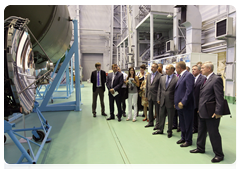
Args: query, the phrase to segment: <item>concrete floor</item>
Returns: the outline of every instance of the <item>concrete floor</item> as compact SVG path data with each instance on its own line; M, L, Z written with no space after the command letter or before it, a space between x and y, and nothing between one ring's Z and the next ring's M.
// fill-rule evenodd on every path
M46 144L38 160L37 164L162 164L161 167L175 166L179 164L189 164L187 165L198 164L212 164L211 160L214 156L210 142L208 137L206 143L206 154L192 154L188 151L196 148L197 133L193 135L193 145L186 148L182 148L176 143L180 138L181 133L173 129L173 138L168 138L166 133L167 125L165 127L163 135L152 135L153 128L143 128L147 123L142 121L143 118L139 116L136 122L128 121L123 117L121 123L116 120L107 121L106 118L109 117L109 108L108 95L106 90L104 99L105 103L107 117L101 116L100 103L98 99L97 113L97 117L93 118L91 111L92 99L92 84L84 82L85 87L81 89L82 103L81 107L82 111L43 112L43 116L47 119L52 128L52 130L49 136L52 140L50 143ZM236 105L229 104L232 114L232 118L225 116L221 119L220 128L220 133L222 137L223 151L225 155L224 161L210 166L223 168L223 163L233 167L236 159ZM6 133L7 140L4 146L4 158L7 163L12 164L17 162L21 154L9 136ZM26 128L40 125L36 112L29 115L25 116ZM69 99L54 99L54 104L76 100L74 92ZM23 128L23 123L21 117L16 123L16 128ZM27 132L27 136L32 136L31 132ZM138 168L148 167L150 166L142 165ZM22 145L27 149L27 144ZM65 95L63 93L55 95ZM38 147L32 147L36 150Z

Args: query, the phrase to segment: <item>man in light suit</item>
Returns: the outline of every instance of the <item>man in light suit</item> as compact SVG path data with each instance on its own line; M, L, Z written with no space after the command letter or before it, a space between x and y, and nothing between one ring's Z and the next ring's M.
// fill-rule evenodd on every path
M176 64L176 70L179 75L179 78L175 88L174 99L174 103L175 107L178 111L180 128L181 130L181 139L176 143L178 144L182 144L179 146L183 147L187 147L191 145L192 145L192 128L193 120L194 100L193 92L194 86L194 78L192 74L187 71L186 70L186 66L185 62L181 61Z
M113 64L112 67L113 72L108 74L106 82L106 85L109 91L109 100L110 112L110 116L107 120L115 119L114 110L114 100L115 100L117 105L118 111L118 120L120 123L122 115L121 102L121 88L123 84L123 74L119 72L118 73L118 68L117 64ZM118 93L117 95L115 94Z
M194 116L193 129L193 133L197 133L198 131L198 121L199 117L197 112L199 107L199 100L200 86L204 83L205 79L205 77L199 72L201 71L201 67L196 65L195 64L192 68L192 74L193 74L195 78L194 89Z
M208 132L210 140L215 156L211 161L214 163L215 162L219 162L223 160L224 159L224 155L222 149L221 135L220 135L218 127L219 127L220 119L223 113L224 100L223 87L223 82L222 78L214 74L213 71L214 68L212 63L210 62L205 62L202 66L201 70L202 74L206 76L205 80L203 84L200 88L199 103L199 123L198 132L197 145L197 149L191 150L190 153L204 153L205 151L205 145L206 141L207 133ZM216 112L212 114L212 116L208 114L208 111L206 107L206 103L209 102L213 102L211 101L216 101L215 111Z
M157 93L160 80L160 78L162 74L157 71L158 69L158 65L155 63L153 63L151 67L151 69L152 73L147 76L146 87L145 97L148 99L149 105L149 123L144 127L153 127L154 125L153 107L153 105L155 105L157 113L158 113L159 110L159 104L157 104ZM158 129L158 114L157 115L156 128L155 126L154 130Z
M162 76L159 84L157 98L158 104L160 104L160 114L158 118L159 118L159 128L160 130L154 132L153 134L163 134L164 127L165 123L166 116L168 116L168 138L172 137L172 130L173 120L175 112L174 103L174 97L175 87L178 80L178 77L174 74L174 66L172 65L168 65L166 68L166 75Z
M106 79L106 75L105 71L101 70L101 63L97 63L95 64L96 70L92 72L91 77L91 83L93 83L92 90L93 88L93 96L92 109L93 117L96 117L96 113L97 99L98 94L100 97L101 108L101 112L103 116L107 116L107 114L105 114L104 96L105 88Z

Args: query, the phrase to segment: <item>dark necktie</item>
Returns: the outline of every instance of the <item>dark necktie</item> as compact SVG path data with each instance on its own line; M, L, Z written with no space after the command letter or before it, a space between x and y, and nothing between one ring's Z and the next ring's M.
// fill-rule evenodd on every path
M99 73L99 72L98 70L97 77L97 86L101 85L100 84Z
M207 80L207 78L205 78L205 80L203 84L204 85Z
M166 89L167 89L169 82L170 76L168 76L166 83Z

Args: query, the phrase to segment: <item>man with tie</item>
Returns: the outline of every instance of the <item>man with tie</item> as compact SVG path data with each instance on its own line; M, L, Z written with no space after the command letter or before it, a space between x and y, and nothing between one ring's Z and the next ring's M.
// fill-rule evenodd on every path
M203 83L205 81L205 77L201 74L200 75L201 68L200 66L194 65L192 68L192 74L193 74L195 78L194 89L194 114L193 129L193 133L197 133L198 131L198 113L197 113L199 106L199 99L200 87Z
M193 92L194 86L194 78L192 74L187 71L186 70L186 66L185 62L181 61L176 64L176 70L179 75L179 78L175 88L174 99L174 103L175 107L178 111L180 128L181 130L181 139L176 143L178 144L182 144L179 146L183 147L187 147L191 145L192 145L192 128L193 120L194 100Z
M101 70L101 63L97 62L95 65L96 70L92 72L91 77L91 83L93 83L92 90L93 88L93 96L92 109L93 117L96 117L96 113L97 99L98 95L100 96L101 110L102 116L107 116L107 114L105 114L104 96L105 88L106 79L106 75L105 71Z
M123 74L119 72L118 73L118 68L117 64L113 64L112 67L113 72L108 74L106 82L106 85L109 91L109 100L110 112L110 116L107 120L115 119L114 110L114 100L115 100L117 105L118 111L118 120L120 123L122 115L121 102L121 89L124 81L123 80Z
M157 113L158 113L159 111L159 104L157 104L157 96L158 88L160 80L160 78L162 74L157 71L158 69L158 65L155 63L153 63L151 67L151 69L152 73L147 75L146 87L145 96L148 100L149 104L149 123L144 127L153 127L154 125L153 107L153 105L155 105ZM156 125L157 126L153 129L155 130L159 128L158 125L158 114L157 114Z
M153 134L163 134L164 127L165 123L166 116L168 116L168 138L171 138L172 136L172 130L173 120L175 112L174 103L174 97L175 87L178 80L178 77L174 74L174 66L172 65L168 65L166 68L166 75L162 76L161 75L160 82L158 87L157 100L159 105L160 103L160 107L159 124L159 130L154 132Z
M201 70L202 74L206 76L205 80L203 84L200 88L199 103L199 125L198 129L197 148L193 150L190 151L190 153L204 153L205 151L205 145L206 141L207 133L209 134L209 138L213 149L214 154L215 152L215 157L211 160L213 163L222 161L224 159L224 155L222 149L221 135L220 135L218 127L219 127L220 119L223 113L224 99L223 86L223 82L222 78L218 76L213 73L214 65L210 62L205 62L202 66ZM210 116L206 107L206 103L211 102L213 102L214 100L216 104L215 109L215 113L210 113L211 115Z

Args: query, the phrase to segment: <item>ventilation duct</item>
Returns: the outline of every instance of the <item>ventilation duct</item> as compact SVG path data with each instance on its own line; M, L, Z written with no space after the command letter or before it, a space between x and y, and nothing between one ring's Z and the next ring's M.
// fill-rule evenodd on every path
M201 36L202 24L202 20L201 15L197 7L192 5L178 5L174 7L177 8L181 8L181 25L185 27L186 27L186 53L190 53L195 52L201 53ZM178 27L178 25L173 25L176 27Z

